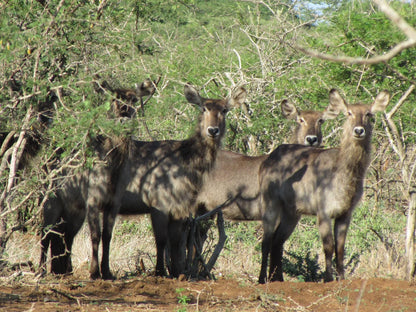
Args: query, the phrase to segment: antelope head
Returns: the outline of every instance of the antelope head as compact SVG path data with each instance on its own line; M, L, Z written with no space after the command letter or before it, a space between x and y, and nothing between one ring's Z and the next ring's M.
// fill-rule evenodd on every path
M211 140L218 141L223 137L225 130L225 118L226 114L230 108L240 106L245 101L246 95L245 89L241 87L235 90L232 95L224 99L209 99L201 97L197 91L190 85L186 83L184 92L185 96L189 103L197 105L200 107L201 111L199 122L199 127L201 135L206 138Z
M354 140L361 141L367 138L371 137L373 127L374 113L384 111L388 104L390 99L390 95L387 91L383 91L378 94L372 104L368 105L360 103L354 104L347 104L345 101L336 89L332 89L330 92L330 102L347 116L347 120L344 127L347 135L349 132Z
M298 125L293 135L292 142L290 143L302 144L302 145L318 147L322 144L322 130L321 132L322 124L328 119L333 119L338 115L339 111L330 103L328 107L323 111L316 111L308 110L302 111L297 109L292 103L285 99L281 104L281 110L284 117L288 119L296 120Z

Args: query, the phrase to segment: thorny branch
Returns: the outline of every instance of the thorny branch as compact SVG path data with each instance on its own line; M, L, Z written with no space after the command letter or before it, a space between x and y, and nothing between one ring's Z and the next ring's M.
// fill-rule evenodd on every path
M391 49L382 55L377 55L370 58L364 58L344 56L338 56L327 54L312 50L296 45L295 48L312 57L334 62L337 62L347 64L370 65L376 64L388 61L406 49L416 46L416 30L411 26L392 8L388 4L385 0L372 0L378 7L392 22L396 26L409 38L401 42Z

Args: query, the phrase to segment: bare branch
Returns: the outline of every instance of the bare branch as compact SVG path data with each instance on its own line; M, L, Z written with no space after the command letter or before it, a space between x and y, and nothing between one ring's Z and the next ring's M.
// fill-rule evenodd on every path
M32 116L33 110L30 106L23 122L23 128L13 150L13 152L11 156L12 157L10 166L9 177L7 187L7 192L9 192L13 186L16 173L18 165L20 161L20 157L25 147L26 141L26 130L28 127L29 122Z
M31 191L20 201L21 202L13 206L13 208L5 210L0 212L0 218L4 218L6 215L15 211L17 211L32 197L35 192L36 191Z
M415 89L415 85L413 83L409 88L402 96L393 108L386 114L386 118L389 119L391 119L408 97L413 91Z
M312 57L334 62L337 62L347 64L372 65L388 61L404 50L416 46L416 39L410 39L400 43L383 55L379 55L366 59L358 57L340 56L336 56L318 52L318 51L311 50L295 45L294 44L294 48Z
M411 85L408 89L399 100L393 108L389 112L384 115L385 119L385 123L383 120L384 127L387 134L389 138L390 143L396 153L400 157L402 164L406 157L406 153L404 144L400 137L400 135L395 123L392 119L393 116L405 101L411 93L415 88L415 85Z
M334 62L347 64L370 65L376 64L388 61L406 49L416 46L416 30L412 27L393 9L383 0L372 0L379 8L393 23L396 26L408 37L408 40L403 41L382 55L377 55L370 58L353 57L345 56L337 56L318 52L318 51L311 50L295 45L294 48L312 57Z
M2 146L0 148L0 157L2 157L4 153L5 153L8 148L9 142L12 140L13 136L17 133L14 131L10 131L7 135L3 142ZM0 175L1 177L1 173Z
M382 120L383 126L387 135L390 144L392 148L399 157L401 161L402 164L404 160L404 158L403 147L400 140L395 140L395 136L397 138L390 130L392 125L393 127L392 131L396 133L398 132L394 122L392 122L388 123L388 120L385 116Z
M416 41L416 30L405 21L396 11L391 8L385 0L373 0L373 1L384 14L404 33L405 33L408 38L414 40L412 41Z

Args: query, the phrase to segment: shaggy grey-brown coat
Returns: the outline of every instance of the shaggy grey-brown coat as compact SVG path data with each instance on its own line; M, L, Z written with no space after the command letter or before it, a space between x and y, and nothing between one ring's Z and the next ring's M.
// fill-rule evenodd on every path
M153 228L156 240L157 254L156 274L165 275L164 262L164 250L169 239L171 250L172 275L177 276L184 271L184 251L179 247L183 220L188 217L195 205L195 199L205 177L214 164L219 146L225 131L225 115L230 107L239 106L245 99L246 93L243 88L237 89L230 98L217 100L202 98L192 86L185 85L185 96L189 102L200 106L201 112L195 134L187 140L179 141L157 141L151 142L129 141L126 155L115 177L111 177L115 190L104 190L110 193L115 192L110 204L102 204L102 185L97 183L89 190L88 203L88 220L90 225L93 248L93 255L90 270L92 278L102 277L106 279L112 278L109 267L109 247L114 223L116 215L122 211L124 206L131 213L151 213ZM98 264L98 246L101 237L103 251L100 271ZM98 212L103 209L103 228L101 233ZM98 172L98 176L92 177L100 181L102 174ZM132 200L137 203L131 206Z
M260 209L260 202L258 176L260 166L263 161L267 159L268 155L254 156L248 156L229 151L219 150L214 168L209 174L197 198L198 210L200 214L212 210L230 200L230 203L222 209L225 218L233 220L262 220L262 212ZM281 104L282 115L286 118L296 120L297 126L291 137L291 142L308 146L319 146L322 142L322 135L321 126L325 120L335 118L338 114L330 104L323 112L315 111L301 111L288 101L284 100Z
M52 259L51 271L55 273L68 273L72 270L70 255L73 239L84 221L86 212L85 206L88 206L88 218L93 246L93 255L90 272L93 278L102 277L107 279L112 278L109 268L109 249L114 221L117 213L128 214L151 213L157 248L157 257L156 274L166 275L164 267L164 251L168 237L175 246L182 223L182 219L188 217L198 191L206 174L211 168L215 160L218 147L225 131L225 114L230 107L239 106L245 99L246 93L243 88L237 89L230 98L217 100L202 98L194 88L188 85L185 88L185 95L190 103L198 105L201 109L198 125L195 134L189 139L182 141L163 141L145 142L128 139L98 141L95 147L99 159L90 170L82 172L70 179L56 195L50 199L45 207L44 235L42 239L41 267L45 266L47 250L50 242ZM181 256L178 247L173 255L178 265L173 270L173 275L178 275L182 270L180 261L175 258ZM103 248L101 270L98 265L98 246L101 239ZM103 212L103 229L100 228L100 211ZM73 201L74 196L79 199ZM52 231L47 231L52 227Z
M302 214L316 215L321 236L326 260L325 281L333 280L332 257L335 249L337 273L339 278L344 278L344 268L343 264L345 240L352 213L363 193L363 183L370 160L372 129L372 115L378 111L384 111L389 101L389 94L384 91L378 95L372 105L357 104L353 105L348 105L334 88L330 93L330 102L347 116L343 129L344 129L339 148L324 149L308 148L298 145L280 145L261 166L259 175L262 209L264 210L263 221L264 235L262 245L262 262L259 280L260 284L266 282L268 257L270 253L269 281L283 280L282 263L283 245L294 229ZM335 219L334 228L335 242L331 229L331 219Z

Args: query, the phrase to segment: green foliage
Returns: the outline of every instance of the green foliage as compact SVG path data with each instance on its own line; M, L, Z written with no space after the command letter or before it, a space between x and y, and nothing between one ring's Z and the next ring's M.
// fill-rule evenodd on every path
M121 225L118 229L119 229L119 232L117 234L122 236L127 234L132 235L138 235L140 231L139 224L136 222L128 220L123 220L122 224Z
M406 39L404 34L391 24L384 14L373 10L370 1L362 1L350 4L344 4L344 9L332 15L327 23L321 23L316 27L319 33L328 33L333 34L329 37L310 37L309 44L314 47L320 49L323 47L330 52L337 54L341 53L345 55L365 58L370 57L376 54L380 55L392 48L400 42ZM386 89L396 88L400 85L403 90L408 87L408 83L399 82L397 74L403 74L407 81L415 79L415 73L412 69L414 64L415 49L407 49L395 58L388 65L381 63L373 66L369 70L365 72L366 77L361 82L364 88L373 89L376 85L378 89ZM362 74L359 70L357 66L343 66L333 63L329 63L326 68L330 68L330 73L335 79L335 81L345 81L345 87L352 82L357 81ZM411 24L415 23L415 17L411 13L408 3L401 3L400 7L403 11L403 17Z
M225 230L227 234L228 239L227 240L226 246L231 247L235 243L240 242L244 242L248 246L253 246L258 243L259 235L259 224L251 222L241 222L237 223L227 221L229 222L225 222Z
M178 311L187 311L187 308L188 304L191 300L191 299L188 295L184 294L185 289L183 288L180 288L176 289L176 290L178 301L178 303L182 305L182 309L181 307Z
M300 1L294 9L291 1L269 2L269 7L251 2L211 0L160 1L156 0L112 1L101 7L102 1L81 1L47 2L18 0L5 2L0 13L0 80L0 131L20 131L29 106L36 110L29 124L31 128L38 129L40 114L52 113L53 119L41 133L44 144L33 168L18 172L23 178L17 180L16 193L10 194L8 203L15 205L34 189L33 196L21 208L29 218L35 214L48 187L47 176L57 163L73 165L72 158L76 156L76 164L84 168L92 165L94 154L90 148L90 139L96 135L132 136L139 139L184 139L193 131L198 110L186 103L183 93L183 83L190 82L197 86L204 97L222 97L227 95L235 85L244 85L248 91L249 115L237 108L228 114L228 134L224 143L225 148L249 154L269 152L272 147L287 141L295 122L282 119L279 104L286 97L301 109L324 109L328 103L328 90L338 88L349 102L369 101L383 88L393 93L393 104L415 80L416 49L407 49L387 63L370 66L346 65L309 58L295 49L296 45L303 45L327 53L366 57L383 54L406 37L381 13L375 10L369 1ZM372 209L367 201L356 210L349 236L353 244L346 243L349 258L370 248L379 239L374 232L387 236L390 231L400 231L404 215L402 207L383 216L380 209ZM130 88L148 78L156 79L159 75L161 79L156 92L145 108L145 117L121 122L109 113L113 95L109 92L100 95L94 91L92 81L107 81L114 88ZM314 218L304 218L287 244L286 268L301 279L312 280L318 277L314 250L322 250ZM259 249L261 239L257 222L227 225L227 247L231 250L235 241ZM414 144L416 122L414 105L415 97L412 93L395 117L400 123L400 131L407 144ZM412 26L416 23L413 4L394 0L393 5ZM375 151L387 140L381 133L381 118L376 117ZM314 21L314 10L309 3L326 4L321 10L325 20ZM324 137L342 122L342 117L324 124ZM329 146L339 145L338 131L325 140ZM123 233L140 231L127 221L123 226ZM1 186L6 185L8 172L1 171ZM257 150L251 150L247 142L254 137ZM392 180L400 180L400 174L388 173ZM306 267L306 272L295 268ZM382 201L373 205L381 206Z
M299 252L286 252L283 258L283 271L288 275L294 277L301 282L317 282L323 280L323 272L318 263L318 255L316 254L312 256L310 251L308 251L304 254Z
M393 240L395 239L392 233L401 233L406 226L406 223L402 216L394 211L386 209L382 202L375 203L367 202L358 206L354 213L350 228L352 232L349 234L348 253L351 254L356 253L360 254L371 249L377 243L382 239L388 244L392 244Z
M134 8L134 12L138 20L146 20L150 22L164 23L171 22L177 23L178 25L182 24L186 22L186 18L189 13L189 9L195 1L191 0L180 1L174 0L165 1L157 0L137 0L132 3Z

